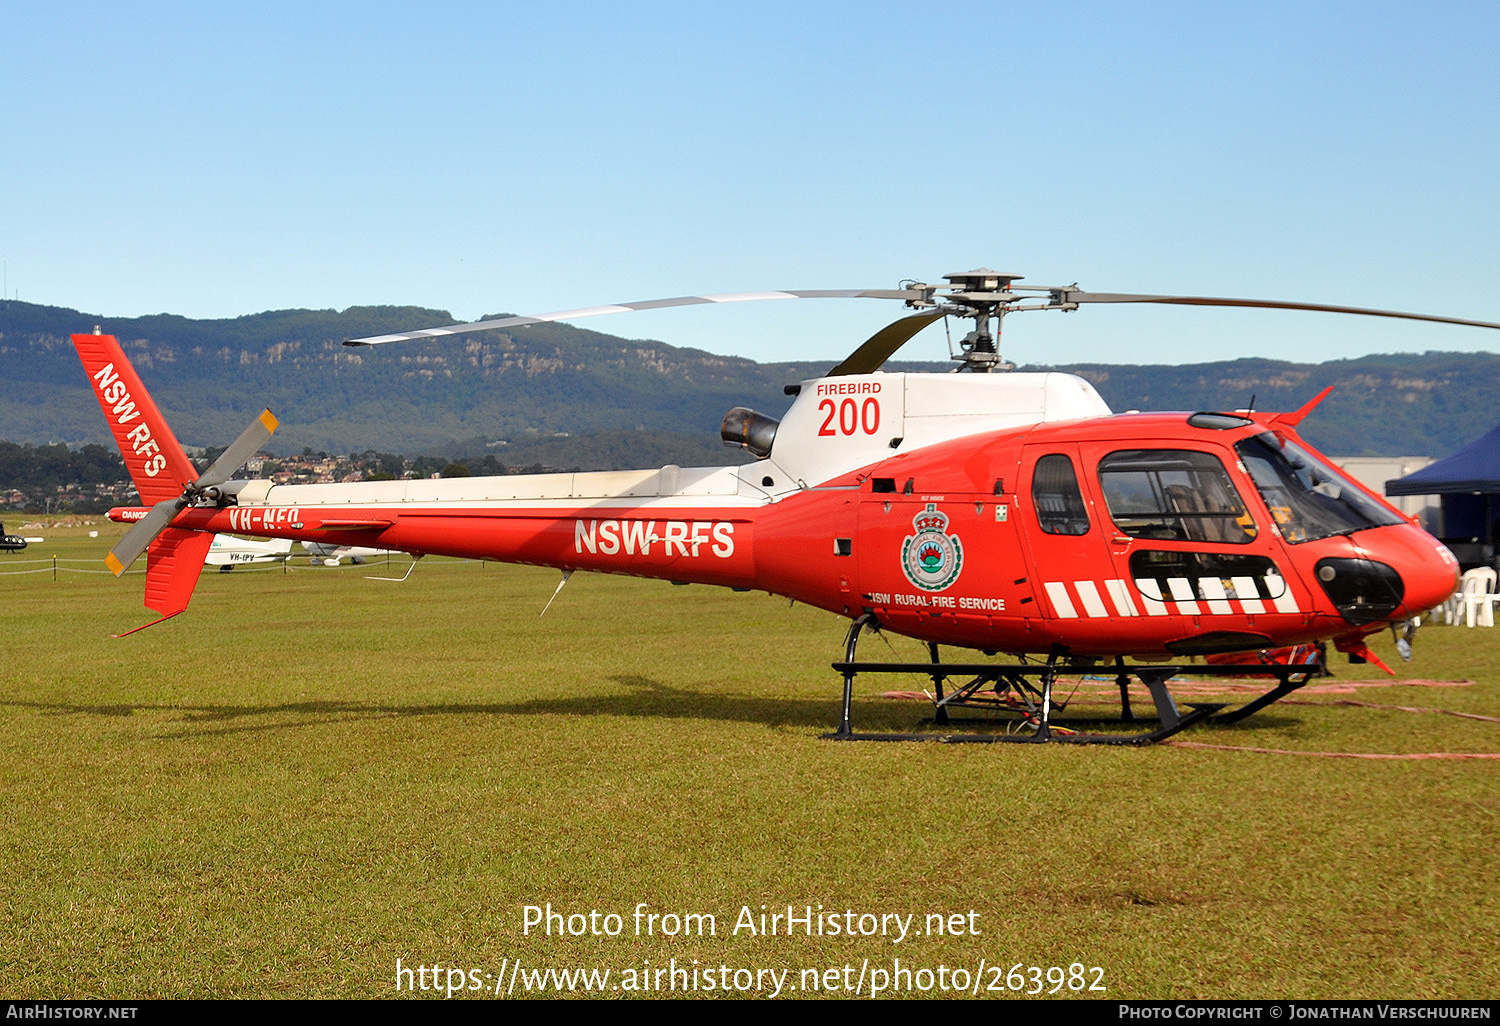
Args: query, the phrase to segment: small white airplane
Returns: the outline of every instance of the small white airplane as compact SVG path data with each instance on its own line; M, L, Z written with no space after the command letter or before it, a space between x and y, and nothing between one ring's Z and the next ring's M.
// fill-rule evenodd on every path
M342 545L331 543L311 542L303 541L302 546L310 556L310 565L338 566L342 560L347 559L354 565L364 565L369 559L398 554L406 555L389 549Z
M291 539L257 541L224 534L215 534L203 565L218 567L221 572L227 572L242 564L283 562L289 558L293 543Z

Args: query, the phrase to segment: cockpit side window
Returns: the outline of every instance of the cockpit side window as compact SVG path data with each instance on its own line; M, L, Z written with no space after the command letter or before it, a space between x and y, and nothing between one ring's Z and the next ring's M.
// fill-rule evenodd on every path
M1249 544L1258 531L1219 459L1210 453L1188 450L1125 450L1111 453L1099 462L1099 482L1112 519L1122 532L1134 538L1236 544Z
M1090 524L1073 465L1068 456L1063 454L1048 454L1037 460L1033 476L1032 496L1039 524L1043 532L1051 534L1079 536L1088 533Z
M1235 448L1285 539L1292 545L1369 528L1403 523L1400 517L1374 500L1338 472L1295 443L1265 432L1237 442Z

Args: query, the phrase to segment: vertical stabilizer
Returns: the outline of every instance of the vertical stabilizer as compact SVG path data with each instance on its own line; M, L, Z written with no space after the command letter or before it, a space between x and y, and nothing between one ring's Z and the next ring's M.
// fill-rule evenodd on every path
M113 336L74 334L72 338L113 435L143 502L149 504L175 499L199 476Z

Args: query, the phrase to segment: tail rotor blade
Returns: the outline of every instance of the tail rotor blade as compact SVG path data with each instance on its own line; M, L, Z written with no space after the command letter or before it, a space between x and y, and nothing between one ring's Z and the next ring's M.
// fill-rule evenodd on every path
M145 517L134 525L106 557L106 564L118 578L131 565L191 502L193 496L203 489L223 483L259 449L278 427L278 420L266 409L183 494L174 499L163 500L154 505Z
M107 556L105 563L118 578L150 545L170 524L177 514L188 505L187 498L180 498L159 501L142 520L137 522L113 548Z
M224 483L257 452L272 435L280 424L268 408L262 412L198 479L193 486L196 490Z

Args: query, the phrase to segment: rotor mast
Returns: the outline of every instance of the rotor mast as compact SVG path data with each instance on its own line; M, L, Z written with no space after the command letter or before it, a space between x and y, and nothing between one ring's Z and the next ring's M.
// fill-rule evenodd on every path
M969 271L946 274L947 286L930 286L920 283L903 283L904 287L921 292L923 298L906 301L908 306L917 309L934 309L946 315L972 319L976 325L959 343L959 352L950 352L951 358L962 362L958 370L979 373L1013 369L1014 365L1001 361L998 348L1003 318L1010 304L1027 297L1015 294L1011 289L1012 283L1023 279L1020 275L998 272L985 267Z

